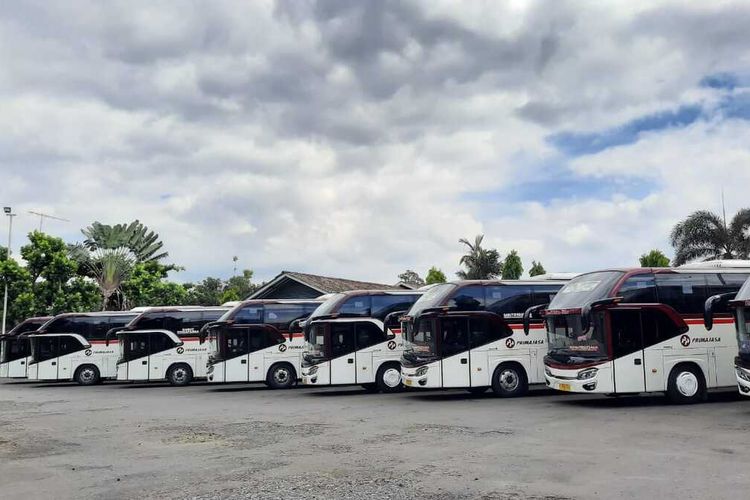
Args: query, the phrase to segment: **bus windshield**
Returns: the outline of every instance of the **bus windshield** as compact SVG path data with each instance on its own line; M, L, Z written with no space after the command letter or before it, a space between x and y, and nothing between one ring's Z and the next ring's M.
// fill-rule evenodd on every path
M565 285L560 290L554 297L548 308L550 310L570 309L581 308L594 301L606 298L610 295L611 289L625 273L618 271L605 271L586 274L575 278Z
M404 330L406 334L404 341L404 352L403 357L411 361L416 361L421 358L433 358L437 356L437 334L434 330L434 323L432 318L422 318L415 323L412 321L404 323Z
M416 301L407 314L409 316L415 318L420 315L421 312L427 309L437 307L442 304L447 297L457 288L457 284L447 283L434 286L428 290Z
M734 299L738 301L741 300L750 300L750 278L744 282L744 283L738 292Z
M561 315L549 315L545 318L546 323L550 358L562 363L573 363L595 359L605 358L607 354L605 323L605 315L603 311L592 313L592 323L587 332L583 333L581 314Z
M741 306L737 308L737 319L736 326L739 350L739 355L746 357L750 357L750 307L743 307Z
M309 317L308 321L312 321L317 317L319 317L331 314L337 305L342 299L344 296L344 294L335 294L330 297L324 302L317 307Z

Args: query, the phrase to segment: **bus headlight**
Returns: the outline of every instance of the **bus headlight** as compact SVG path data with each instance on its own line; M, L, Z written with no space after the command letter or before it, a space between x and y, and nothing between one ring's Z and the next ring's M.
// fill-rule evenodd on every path
M309 368L307 374L309 375L313 375L317 373L318 371L319 366L313 366Z
M577 378L579 380L588 380L595 377L599 369L595 368L590 368L588 369L582 370L582 371L578 373Z
M552 377L552 374L548 367L545 367L544 371L545 373L548 377Z
M745 381L750 382L750 376L746 371L739 367L736 367L736 373L739 378Z
M415 372L415 376L419 376L418 377L426 375L428 371L428 367L426 366L425 366L418 368Z

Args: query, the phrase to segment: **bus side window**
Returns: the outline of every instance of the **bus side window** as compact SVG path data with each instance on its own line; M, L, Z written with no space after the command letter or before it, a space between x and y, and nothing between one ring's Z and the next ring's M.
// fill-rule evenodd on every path
M371 316L371 296L366 296L354 296L345 301L343 305L341 306L339 311L341 314L359 316Z
M442 352L443 356L449 356L463 352L469 349L468 332L468 322L467 318L443 318L441 321L441 330Z
M497 286L486 286L486 309L507 318L520 318L526 310L533 305L532 294L532 288L528 285L501 285Z
M643 348L641 324L641 315L639 310L611 310L612 335L614 346L614 353L616 357L628 355L640 350Z
M39 354L38 361L45 361L57 357L58 353L59 337L55 336L51 337L42 337L38 338L39 346Z
M150 346L149 350L150 354L154 354L168 350L174 347L175 345L171 338L165 334L161 332L152 332L149 334L150 338Z
M480 310L485 304L485 287L480 285L468 286L462 287L455 291L448 303L448 306L460 310Z
M491 336L489 330L490 323L484 318L469 318L469 333L470 347L473 348L488 344L491 340Z
M354 323L334 323L331 324L331 350L333 358L345 355L355 351Z
M68 336L60 336L59 341L58 355L60 356L73 353L78 351L83 350L84 346L76 338Z
M563 285L554 285L544 284L538 285L534 284L536 285L532 285L533 294L532 301L532 305L537 305L546 304L550 303L562 286Z
M384 319L389 314L396 311L409 310L418 297L417 295L409 295L399 294L397 295L390 295L372 296L372 310L371 314L373 318Z
M265 328L266 334L266 347L269 347L280 344L285 343L287 339L281 332L276 329L272 328Z
M623 298L622 302L629 303L654 303L658 302L656 290L656 283L653 274L634 275L627 279L620 288L617 294Z
M356 345L357 349L362 349L385 341L386 337L381 329L373 323L369 322L362 322L356 324Z
M704 306L705 302L708 297L708 288L705 274L693 274L675 273L673 274L656 274L656 281L657 289L660 302L664 303L671 306L681 313L686 314L702 314L704 311Z

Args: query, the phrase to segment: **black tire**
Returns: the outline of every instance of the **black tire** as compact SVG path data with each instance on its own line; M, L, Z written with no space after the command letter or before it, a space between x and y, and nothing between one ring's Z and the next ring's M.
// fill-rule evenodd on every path
M504 363L497 367L493 375L492 382L492 389L495 394L501 397L517 397L525 395L528 391L528 379L525 371L522 366L516 363Z
M168 369L167 375L167 379L172 386L187 386L193 381L193 372L189 365L182 363L177 364L173 365Z
M693 364L681 364L674 367L670 373L668 381L667 396L672 403L679 404L692 404L697 403L706 399L707 395L706 383L701 370Z
M363 389L367 392L370 393L374 393L378 392L379 388L377 384L375 383L370 383L366 384L362 384Z
M488 386L483 386L485 387L473 387L467 388L467 391L474 395L480 395L485 393L489 388Z
M95 385L99 383L101 379L100 377L100 373L97 367L93 365L87 364L88 365L83 365L77 368L74 376L74 380L80 385L86 386Z
M288 363L279 363L272 366L268 373L266 382L269 387L273 389L288 389L294 386L297 381L297 376L294 367Z
M393 363L386 363L379 368L376 375L376 384L378 389L383 393L395 393L403 390L403 386L401 379L400 365ZM398 374L398 378L396 382L394 371Z

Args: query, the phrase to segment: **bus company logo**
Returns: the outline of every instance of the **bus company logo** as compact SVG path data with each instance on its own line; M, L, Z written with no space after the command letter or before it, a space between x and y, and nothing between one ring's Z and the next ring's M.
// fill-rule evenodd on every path
M84 354L87 356L91 356L92 354L92 350L90 349L86 349Z
M397 346L396 342L392 340L388 342L387 346L389 350L395 350L396 346Z
M691 344L691 340L689 336L685 334L680 337L680 342L683 347L687 347Z
M692 339L693 344L694 343L713 343L720 342L720 338L718 337L706 337L704 338L701 337Z
M540 339L536 340L519 340L516 345L540 345L544 344L544 340Z
M176 350L177 354L183 354L184 352L184 348L182 347L178 347Z
M507 339L506 338L505 344L507 348L511 349L515 347L515 340L511 337Z
M186 334L196 334L200 333L199 330L198 330L194 328L185 328L175 332L179 335Z
M279 350L280 352L284 352L288 349L287 348L286 344L280 344L279 346Z

